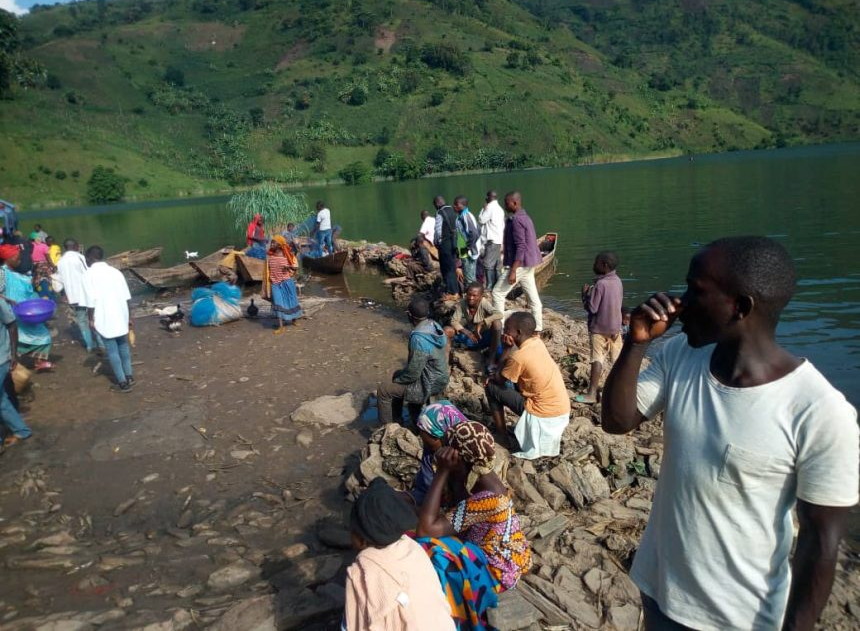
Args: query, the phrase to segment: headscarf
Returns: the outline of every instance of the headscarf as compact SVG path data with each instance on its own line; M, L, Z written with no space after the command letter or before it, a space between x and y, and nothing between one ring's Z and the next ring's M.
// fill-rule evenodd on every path
M5 261L13 257L21 251L19 247L15 245L5 244L0 246L0 259Z
M445 434L445 441L447 445L457 450L461 459L469 468L466 486L467 491L470 491L479 477L490 473L494 470L495 460L495 444L491 433L483 424L473 421L468 421L456 425L448 429Z
M257 235L257 230L260 226L263 220L262 215L258 213L259 214L255 214L252 220L248 225L246 233L246 239L248 246L253 245L254 240L258 238Z
M426 432L435 438L441 439L444 437L447 430L461 423L469 421L458 408L448 400L442 399L434 403L430 404L424 407L417 421L418 428Z
M296 258L291 248L288 244L286 239L281 235L275 235L272 239L273 242L269 250L270 254L280 255L292 261Z
M385 547L395 542L407 531L416 527L417 517L413 509L379 476L372 481L367 489L356 499L351 512L350 530L375 546Z

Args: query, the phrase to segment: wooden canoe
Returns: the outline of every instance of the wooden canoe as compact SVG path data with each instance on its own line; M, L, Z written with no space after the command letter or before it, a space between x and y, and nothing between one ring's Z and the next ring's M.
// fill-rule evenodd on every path
M165 289L188 286L192 284L200 278L200 274L197 268L186 262L167 268L151 268L143 267L129 268L129 272L147 285L156 289ZM224 247L197 261L195 261L196 265L208 268L209 264L218 262L225 256Z
M224 280L224 276L219 272L219 268L224 256L233 251L233 246L227 246L218 252L219 256L210 259L207 255L204 259L188 261L189 265L196 270L201 278L207 282L213 283Z
M557 265L556 253L558 244L558 234L553 232L542 235L538 240L538 245L542 255L542 262L535 267L535 281L538 289L542 289L549 281L556 271ZM509 292L507 296L508 299L515 299L522 294L522 288L518 285Z
M302 265L312 270L327 274L341 274L348 257L348 250L341 250L332 254L320 257L313 257L306 255L301 258Z
M236 271L239 279L246 283L262 283L264 279L266 262L265 260L259 259L242 254L237 254L236 259Z
M107 258L106 262L110 265L120 270L124 270L134 266L146 265L155 262L160 258L163 248L159 246L151 249L143 250L134 249L121 252Z

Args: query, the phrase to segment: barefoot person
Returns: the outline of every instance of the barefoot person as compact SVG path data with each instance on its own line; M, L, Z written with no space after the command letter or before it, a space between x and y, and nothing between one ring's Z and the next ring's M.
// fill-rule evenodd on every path
M273 239L267 255L264 285L264 296L268 297L271 301L273 309L278 318L278 324L274 326L278 332L282 332L284 324L295 324L295 321L303 316L303 312L298 297L297 289L294 277L298 269L298 263L292 247L282 235L276 235Z
M712 242L692 258L687 275L687 290L681 298L657 293L632 312L629 336L604 386L602 428L611 433L627 433L662 412L666 447L649 521L630 573L642 592L646 629L776 629L812 631L831 591L838 549L851 510L858 500L858 430L855 410L808 361L790 354L774 339L778 320L795 289L795 272L791 257L781 245L766 237L733 237ZM682 333L657 348L646 371L638 372L651 342L662 336L677 318L683 323ZM793 509L800 527L792 561Z
M527 312L514 312L504 324L503 343L505 350L500 361L502 370L490 376L486 385L486 395L498 436L505 441L507 436L504 407L521 416L514 429L514 434L519 444L520 451L511 455L529 460L545 456L555 456L559 454L562 434L569 421L570 402L559 367L550 355L540 336L536 335L534 318ZM515 389L508 385L508 381L515 385Z
M476 281L468 286L464 298L458 302L451 320L451 325L445 328L446 335L451 338L454 345L473 350L482 350L487 351L487 362L490 369L494 366L497 359L496 355L500 347L502 330L502 313L496 310L491 302L485 298L483 285Z
M539 333L542 329L542 303L539 296L535 279L535 267L541 263L542 259L533 223L523 207L520 193L515 191L505 194L505 208L508 214L505 223L503 241L503 270L492 292L493 302L497 310L504 313L506 295L516 286L521 285L526 296Z
M576 401L582 403L596 403L598 390L604 368L612 365L617 358L622 346L622 313L623 291L622 283L616 272L619 257L612 251L602 251L596 255L593 266L593 272L597 275L592 285L584 285L582 291L582 302L588 317L588 324L591 360L591 369L589 389L585 395L577 395Z

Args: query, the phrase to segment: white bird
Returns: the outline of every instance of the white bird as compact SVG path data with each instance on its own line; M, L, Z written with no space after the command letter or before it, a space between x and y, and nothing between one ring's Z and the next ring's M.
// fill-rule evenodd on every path
M163 317L175 315L179 309L179 305L174 306L169 306L162 308L155 308L154 311L155 315L161 316Z
M190 251L185 251L186 260L195 259L193 258L198 258L199 255L197 251L189 252Z

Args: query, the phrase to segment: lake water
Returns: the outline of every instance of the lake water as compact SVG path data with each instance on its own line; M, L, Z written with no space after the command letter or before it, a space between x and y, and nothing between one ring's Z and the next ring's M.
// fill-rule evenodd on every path
M550 230L560 233L558 273L543 292L546 304L575 315L582 315L579 298L580 285L590 280L593 255L604 248L618 251L627 304L632 306L656 290L682 291L689 259L699 245L725 235L764 234L780 240L795 257L800 279L797 295L789 306L779 329L780 340L797 354L807 357L857 406L860 399L860 143L807 148L731 154L576 168L459 176L361 186L306 189L310 202L323 198L332 209L334 221L342 226L344 238L406 244L420 225L418 214L422 208L431 210L431 198L439 193L451 200L459 193L470 197L472 210L479 211L486 190L520 190L539 234ZM206 254L226 243L241 243L244 239L225 212L225 198L170 201L106 207L46 211L24 214L23 227L38 219L59 240L71 235L87 244L101 244L110 252L164 245L163 264L179 262L185 249ZM376 277L349 275L346 280L355 292L380 296L384 290Z

